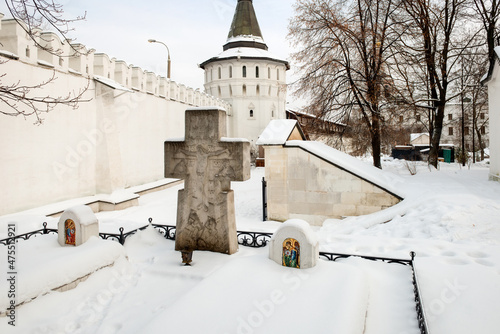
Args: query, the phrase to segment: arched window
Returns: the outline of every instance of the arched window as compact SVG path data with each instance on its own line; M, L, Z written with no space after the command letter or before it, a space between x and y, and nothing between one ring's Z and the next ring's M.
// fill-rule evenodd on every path
M231 65L229 68L229 78L232 78L232 71L233 69Z
M26 57L30 58L28 57L30 57L30 50L29 46L27 46L26 51Z
M256 66L255 71L255 77L258 78L259 78L259 68L260 67Z
M246 85L243 85L242 89L243 95L244 96L246 96Z
M251 110L249 112L249 117L252 118L254 117L254 112L255 111Z
M219 67L218 70L218 79L221 79L221 67Z
M247 71L246 66L243 66L242 69L242 74L243 78L246 78L247 74Z
M268 69L268 79L271 79L271 70L269 66Z
M277 72L277 80L280 80L280 72L278 67Z
M258 84L256 87L256 95L259 96L260 94L260 87Z

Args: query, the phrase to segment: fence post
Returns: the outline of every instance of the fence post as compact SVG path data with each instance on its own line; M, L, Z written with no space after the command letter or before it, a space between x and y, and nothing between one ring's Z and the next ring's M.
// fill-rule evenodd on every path
M265 179L265 177L263 177L262 180L262 191L263 209L263 221L266 221L267 219L267 190L266 192L267 187L267 183Z
M123 233L124 229L123 227L120 227L119 230L120 231L119 242L122 246L123 245L125 240L124 237Z

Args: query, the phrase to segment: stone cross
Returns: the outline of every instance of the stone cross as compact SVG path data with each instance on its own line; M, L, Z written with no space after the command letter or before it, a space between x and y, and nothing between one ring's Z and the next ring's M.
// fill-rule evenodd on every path
M250 144L247 140L225 138L226 132L226 114L224 110L195 108L186 110L185 119L185 140L165 141L165 177L171 177L185 180L184 189L179 191L178 200L175 249L182 252L191 252L195 250L204 250L229 254L235 253L238 248L235 219L234 194L230 187L230 181L244 181L250 179Z

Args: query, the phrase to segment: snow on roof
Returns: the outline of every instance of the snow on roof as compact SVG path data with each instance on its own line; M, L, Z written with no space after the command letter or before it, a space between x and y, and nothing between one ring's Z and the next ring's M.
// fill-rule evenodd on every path
M428 137L428 134L426 133L412 133L410 136L410 141L413 141L421 137L422 136L427 135Z
M327 161L338 167L371 183L385 190L402 199L404 195L400 190L400 185L403 181L400 177L395 175L392 173L387 173L354 157L339 151L322 143L313 141L289 141L284 145L287 147L299 147L318 157Z
M98 222L97 218L93 211L89 206L83 205L78 205L67 209L63 214L60 219L64 219L68 215L73 215L74 217L78 217L80 225L89 225L94 224Z
M229 37L226 42L227 43L231 43L243 41L247 41L256 42L265 43L263 38L261 36L247 35L239 35L235 37Z
M204 106L200 107L191 107L186 109L186 111L206 111L204 110L212 111L216 111L221 110L227 112L225 108L216 106Z
M94 75L94 80L95 80L113 89L121 90L122 91L133 92L135 91L131 90L115 81L108 78L97 75Z
M296 125L298 121L289 119L281 119L279 120L271 120L267 127L264 130L257 140L256 145L282 145L286 143Z
M309 223L301 219L290 219L281 224L281 225L275 233L273 234L272 239L275 240L278 235L279 237L279 231L283 229L287 229L289 228L299 230L304 233L304 236L307 242L313 245L317 244L318 240L316 235Z
M217 56L210 59L200 64L201 69L207 64L214 61L232 58L259 58L268 59L281 62L289 66L287 61L278 58L278 57L266 50L258 48L246 47L240 47L236 48L231 48L221 53Z

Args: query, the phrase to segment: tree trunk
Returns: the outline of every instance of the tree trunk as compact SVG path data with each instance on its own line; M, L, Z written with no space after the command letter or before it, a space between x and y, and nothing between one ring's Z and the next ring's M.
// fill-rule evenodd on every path
M381 136L380 121L379 116L376 114L372 116L371 133L372 154L373 160L373 165L378 168L382 169L381 160Z
M428 163L436 168L438 167L438 162L440 143L442 133L444 116L444 105L439 105L437 108L437 112L435 116L434 123L434 127L431 139L431 146L429 154L429 159Z

